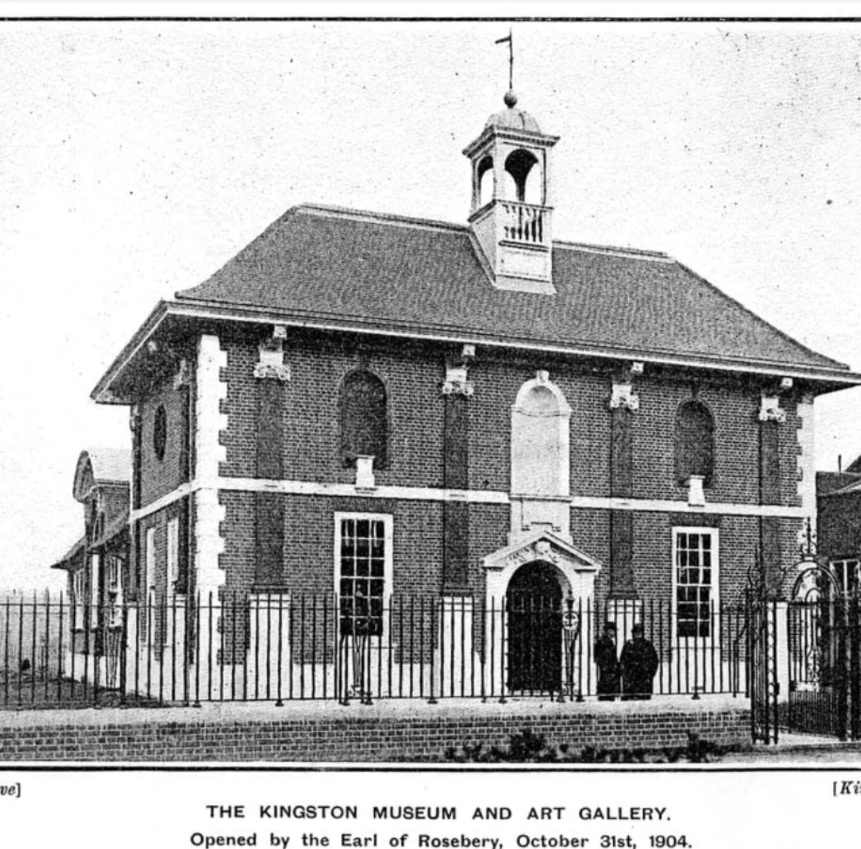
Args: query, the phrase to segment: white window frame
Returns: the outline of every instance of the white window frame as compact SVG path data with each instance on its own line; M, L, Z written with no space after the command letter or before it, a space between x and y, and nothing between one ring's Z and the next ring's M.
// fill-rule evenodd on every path
M674 642L683 645L711 646L719 644L720 638L719 630L720 620L720 536L718 528L703 526L673 526L672 531L672 607L674 627L672 638ZM679 570L678 558L680 534L691 534L711 537L711 551L710 614L714 614L710 620L709 637L691 636L679 636L678 608Z
M342 524L344 520L358 520L379 521L383 522L384 544L383 610L381 635L374 640L379 641L381 645L388 640L389 612L391 602L393 574L393 516L389 514L354 512L334 512L334 548L333 552L334 568L333 575L336 599L340 600ZM340 618L340 606L336 603L337 614Z

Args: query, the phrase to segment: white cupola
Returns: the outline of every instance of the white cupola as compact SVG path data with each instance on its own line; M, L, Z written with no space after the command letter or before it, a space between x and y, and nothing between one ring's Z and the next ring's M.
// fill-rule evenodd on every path
M463 152L470 159L472 168L472 202L469 223L478 245L491 271L495 287L502 289L555 295L552 279L552 220L550 158L558 137L542 134L536 121L526 111L516 108L517 96L510 90L503 99L507 108L489 118L482 133Z

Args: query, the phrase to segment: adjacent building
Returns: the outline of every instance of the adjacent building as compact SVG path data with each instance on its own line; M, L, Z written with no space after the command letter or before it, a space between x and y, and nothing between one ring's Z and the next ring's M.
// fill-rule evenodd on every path
M859 564L861 560L861 458L857 458L846 469L835 472L821 472L817 474L818 539L817 544L818 553L829 561L832 572L842 590L855 593L861 586L859 579Z

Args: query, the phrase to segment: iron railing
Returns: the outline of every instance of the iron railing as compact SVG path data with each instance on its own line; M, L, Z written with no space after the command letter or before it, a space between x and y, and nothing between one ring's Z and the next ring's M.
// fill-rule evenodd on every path
M465 698L502 701L536 696L576 702L596 695L595 643L608 620L617 624L617 654L640 622L659 659L652 687L656 695L749 694L748 611L744 606L711 606L692 627L665 601L595 603L524 596L498 599L396 595L378 601L323 595L272 593L150 598L144 603L91 605L43 596L0 602L0 707L103 704L198 703L209 701L265 701L328 700L346 704L384 699L438 699Z

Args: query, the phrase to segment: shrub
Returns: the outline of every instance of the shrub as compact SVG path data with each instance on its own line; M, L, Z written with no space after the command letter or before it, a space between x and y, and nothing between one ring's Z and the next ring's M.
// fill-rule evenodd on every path
M458 749L451 747L445 751L445 761L463 763L577 763L588 764L677 763L681 761L692 763L706 763L739 748L735 746L726 746L703 740L695 733L690 733L687 745L649 749L643 747L614 749L600 748L590 745L577 752L568 744L562 744L557 748L548 744L545 736L537 734L528 727L510 735L506 746L485 748L482 743L464 744Z

